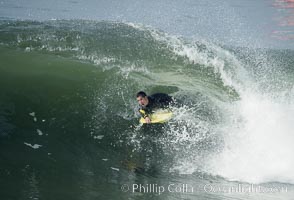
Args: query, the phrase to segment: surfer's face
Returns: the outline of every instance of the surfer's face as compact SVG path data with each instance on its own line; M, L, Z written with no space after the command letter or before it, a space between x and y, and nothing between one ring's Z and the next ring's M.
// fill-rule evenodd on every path
M144 107L148 105L148 97L147 96L143 97L139 96L138 98L137 96L137 100L139 104L139 105L144 106Z

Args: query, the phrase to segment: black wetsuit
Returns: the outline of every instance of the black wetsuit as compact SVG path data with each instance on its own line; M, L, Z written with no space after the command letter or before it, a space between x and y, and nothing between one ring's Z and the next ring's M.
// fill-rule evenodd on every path
M147 96L148 100L148 105L144 107L142 105L139 110L139 111L143 118L145 118L155 110L157 109L161 109L168 108L168 107L173 101L172 97L166 94L162 93L157 93L150 96Z

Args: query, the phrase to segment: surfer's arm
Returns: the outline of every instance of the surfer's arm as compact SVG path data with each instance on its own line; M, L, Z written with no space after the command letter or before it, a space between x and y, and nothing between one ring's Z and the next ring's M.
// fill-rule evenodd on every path
M142 109L139 109L139 111L141 115L144 119L147 117L148 117L148 115L146 111Z
M151 123L151 120L148 115L146 111L142 109L139 110L139 111L143 118L145 119L146 123Z

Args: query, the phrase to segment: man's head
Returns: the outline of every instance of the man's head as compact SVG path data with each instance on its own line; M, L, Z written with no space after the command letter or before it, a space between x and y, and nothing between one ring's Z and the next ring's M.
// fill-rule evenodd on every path
M141 91L137 93L137 100L139 104L140 105L144 107L148 105L149 101L148 102L148 97L145 92Z

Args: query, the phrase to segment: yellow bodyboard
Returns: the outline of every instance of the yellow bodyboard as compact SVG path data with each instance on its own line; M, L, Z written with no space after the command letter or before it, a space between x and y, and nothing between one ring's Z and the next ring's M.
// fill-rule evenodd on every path
M164 123L171 119L173 114L171 111L167 110L159 110L161 111L157 111L149 115L150 120L151 118L151 123ZM146 123L144 118L142 117L141 116L140 123Z

